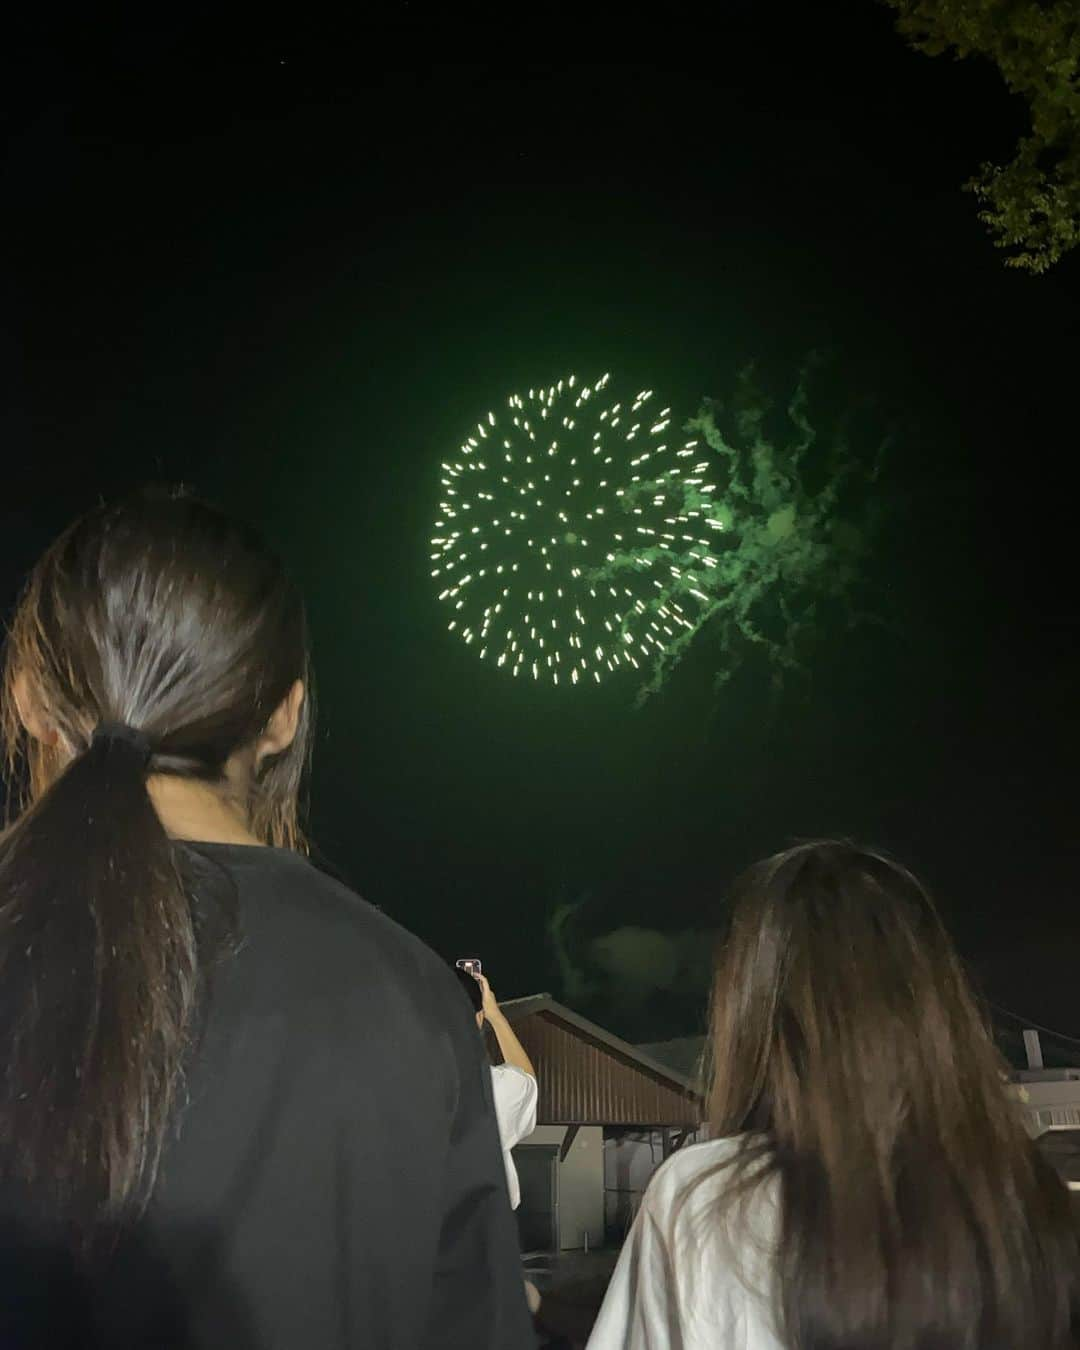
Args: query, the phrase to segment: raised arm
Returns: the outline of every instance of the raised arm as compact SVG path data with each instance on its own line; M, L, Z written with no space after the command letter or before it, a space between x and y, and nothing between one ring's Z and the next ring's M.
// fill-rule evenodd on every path
M480 975L479 980L483 990L483 1012L494 1033L505 1062L520 1069L534 1078L537 1075L530 1059L501 1010L486 978Z

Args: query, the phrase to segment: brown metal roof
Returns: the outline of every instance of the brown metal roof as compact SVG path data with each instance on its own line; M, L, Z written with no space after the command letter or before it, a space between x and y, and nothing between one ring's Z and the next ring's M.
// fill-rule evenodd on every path
M689 1080L544 994L502 1003L501 1007L538 1071L538 1123L689 1127L700 1123L701 1101Z

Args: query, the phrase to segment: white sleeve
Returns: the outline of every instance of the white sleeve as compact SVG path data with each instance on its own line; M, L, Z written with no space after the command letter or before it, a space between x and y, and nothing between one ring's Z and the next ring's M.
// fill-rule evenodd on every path
M508 1152L536 1129L538 1089L535 1077L516 1067L504 1064L492 1068L492 1077L495 1109L501 1143L504 1151Z
M666 1243L647 1205L643 1203L624 1244L598 1317L587 1345L587 1350L686 1350L681 1329L673 1273Z

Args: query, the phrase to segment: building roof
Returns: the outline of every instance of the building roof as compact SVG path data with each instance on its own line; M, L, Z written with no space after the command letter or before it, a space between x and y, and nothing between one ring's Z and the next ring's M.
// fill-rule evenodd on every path
M705 1048L705 1036L697 1036L677 1038L662 1042L638 1045L639 1052L677 1072L696 1084Z
M529 998L515 999L499 1004L508 1022L519 1023L530 1017L541 1017L546 1022L559 1023L578 1038L591 1042L630 1068L635 1068L685 1098L698 1099L698 1091L691 1079L657 1058L584 1017L548 994L532 994Z

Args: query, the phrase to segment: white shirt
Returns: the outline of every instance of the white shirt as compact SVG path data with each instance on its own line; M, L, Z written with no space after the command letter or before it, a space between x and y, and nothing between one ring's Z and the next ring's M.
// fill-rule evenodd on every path
M514 1066L503 1064L491 1068L495 1107L511 1205L514 1210L520 1205L520 1186L510 1151L536 1128L536 1120L538 1091L535 1077Z
M654 1175L626 1241L588 1345L588 1350L783 1350L774 1314L777 1214L775 1181L770 1179L752 1190L744 1203L736 1201L724 1218L716 1212L716 1203L729 1183L727 1169L708 1176L709 1170L734 1158L738 1140L722 1139L688 1147L674 1154ZM676 1202L685 1192L687 1199L676 1215Z

